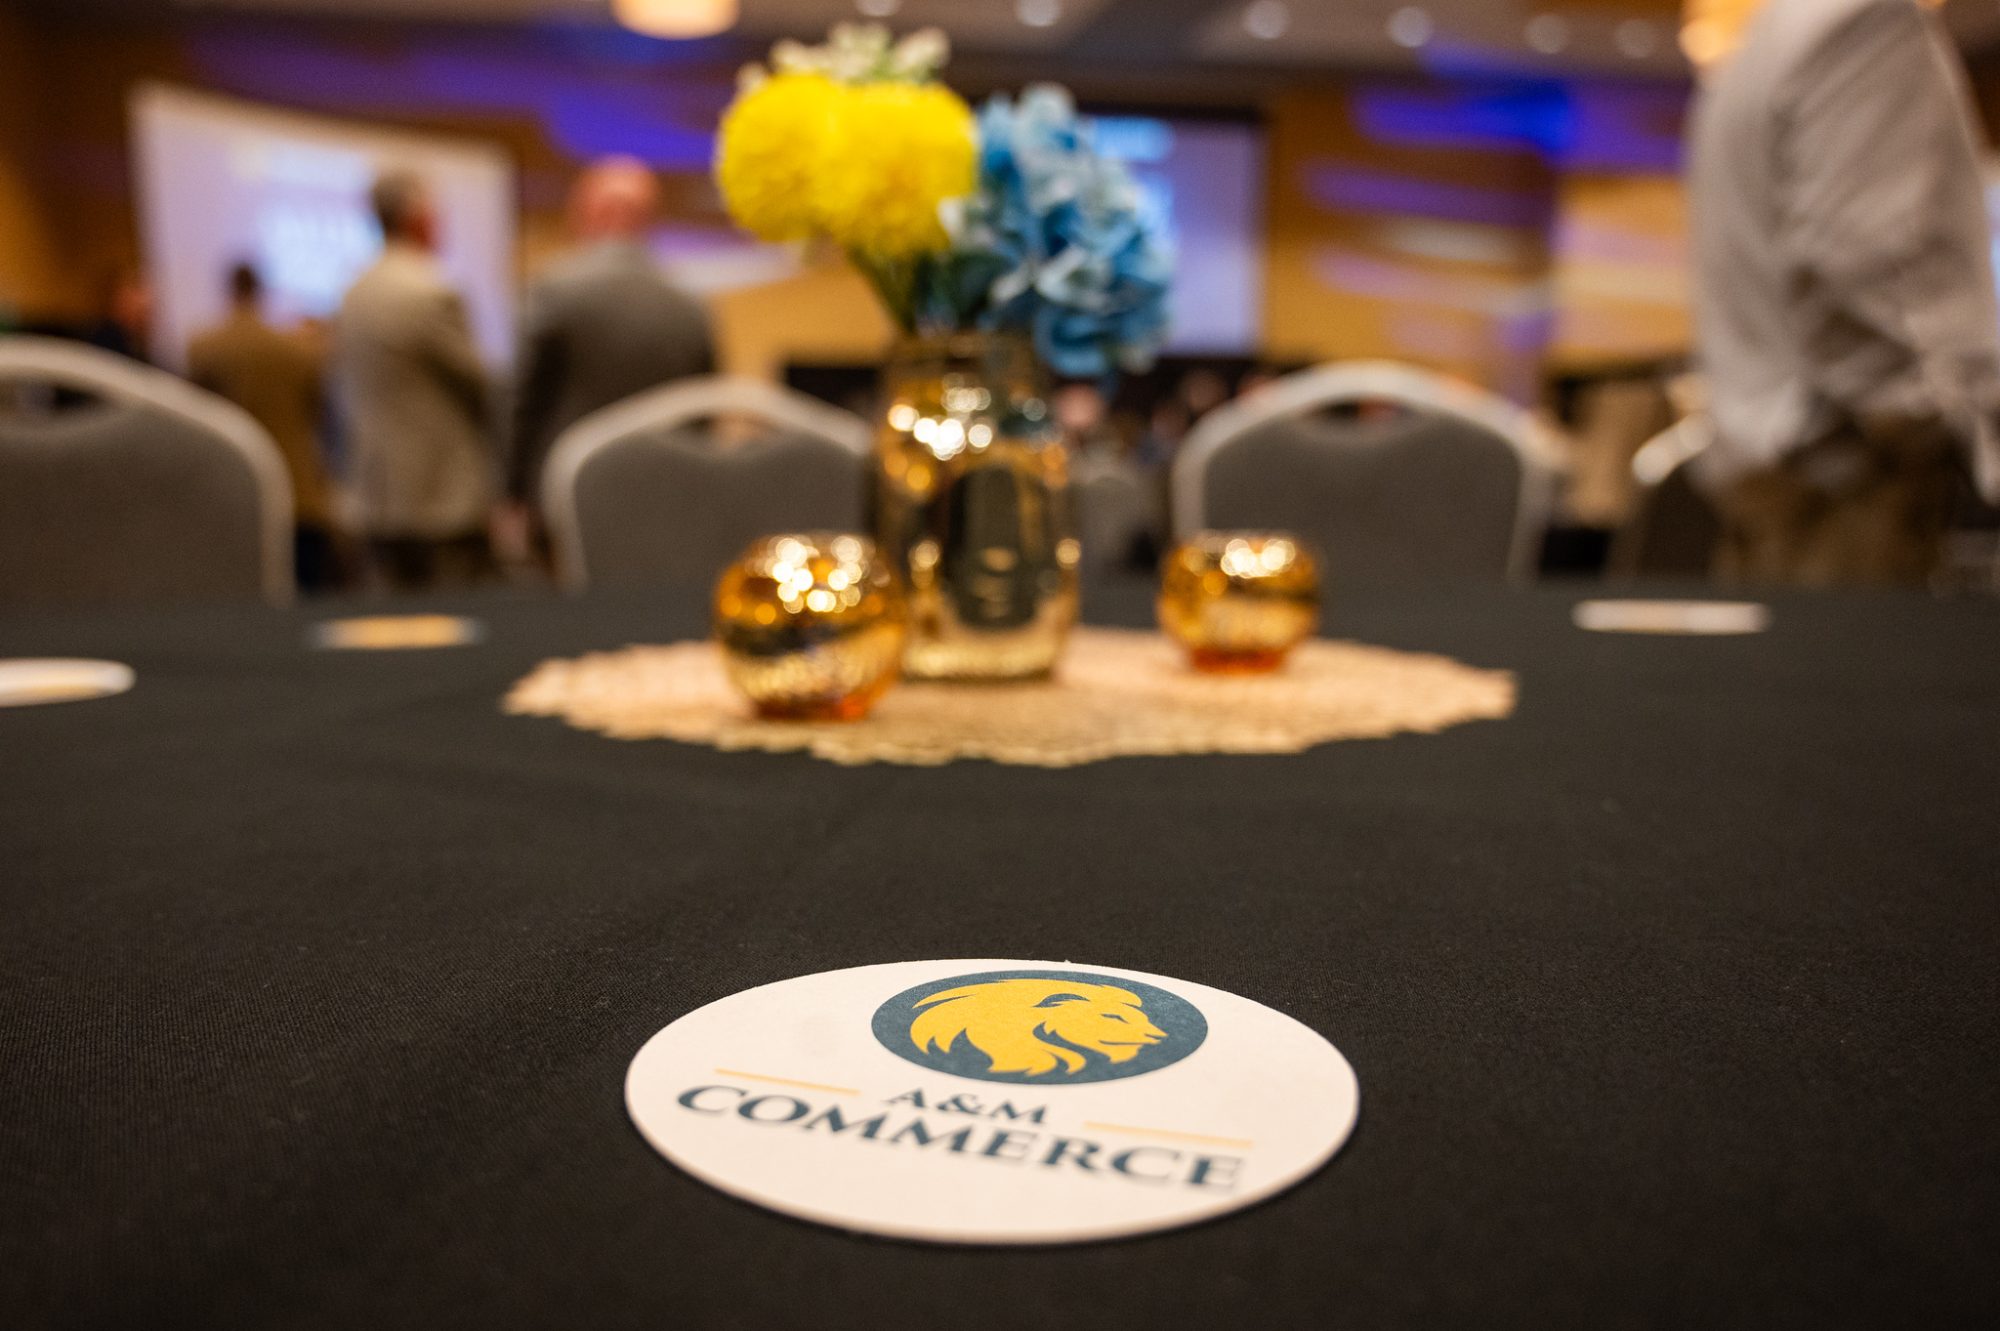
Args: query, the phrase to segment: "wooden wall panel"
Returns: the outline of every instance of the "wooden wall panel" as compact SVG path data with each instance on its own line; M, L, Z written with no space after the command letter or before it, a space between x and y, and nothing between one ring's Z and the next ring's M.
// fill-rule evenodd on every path
M46 178L46 116L43 97L45 56L38 32L12 11L0 8L0 328L16 317L71 311L75 295L66 280L68 270Z

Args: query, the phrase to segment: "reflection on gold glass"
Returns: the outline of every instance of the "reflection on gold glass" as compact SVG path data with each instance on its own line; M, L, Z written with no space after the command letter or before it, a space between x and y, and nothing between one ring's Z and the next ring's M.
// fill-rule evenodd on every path
M1161 627L1187 650L1196 669L1213 672L1255 672L1277 669L1294 646L1315 632L1318 620L1319 580L1316 563L1295 539L1281 534L1206 532L1182 542L1166 558L1158 606Z
M888 374L889 400L878 445L874 502L876 531L883 551L906 583L910 609L910 639L904 668L913 678L999 680L1037 677L1051 671L1076 617L1078 549L1072 530L1066 449L1043 394L1030 349L1019 340L963 337L905 345Z
M868 539L843 532L775 536L755 542L722 577L715 592L714 629L730 678L763 716L780 719L845 720L862 717L897 677L906 637L905 605L896 577Z

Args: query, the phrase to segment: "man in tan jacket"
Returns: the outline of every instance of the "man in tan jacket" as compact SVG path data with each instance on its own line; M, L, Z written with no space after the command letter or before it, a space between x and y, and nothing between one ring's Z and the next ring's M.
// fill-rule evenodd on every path
M462 302L434 258L438 221L429 192L413 175L390 174L377 181L370 198L386 241L381 258L356 281L341 307L336 324L336 356L362 519L377 565L392 586L405 589L479 580L493 569L486 529L497 486L488 378L473 341Z
M319 432L324 415L323 354L302 336L277 330L264 320L260 307L263 286L255 268L239 263L229 275L230 312L220 324L197 335L189 347L188 366L192 381L242 407L270 434L282 453L294 492L296 578L302 591L328 590L338 582L331 493Z

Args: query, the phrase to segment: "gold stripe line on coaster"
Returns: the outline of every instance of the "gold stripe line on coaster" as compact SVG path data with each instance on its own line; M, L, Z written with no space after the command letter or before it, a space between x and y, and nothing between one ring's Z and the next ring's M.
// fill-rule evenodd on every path
M836 1086L758 1074L723 1068L715 1068L714 1072L719 1075L794 1087L848 1095L860 1095L861 1091L857 1088Z
M1249 1150L1255 1143L1250 1140L1191 1133L1178 1131L1099 1122L1085 1122L1083 1126L1090 1129L1119 1132L1137 1135L1146 1135L1192 1142L1230 1146Z

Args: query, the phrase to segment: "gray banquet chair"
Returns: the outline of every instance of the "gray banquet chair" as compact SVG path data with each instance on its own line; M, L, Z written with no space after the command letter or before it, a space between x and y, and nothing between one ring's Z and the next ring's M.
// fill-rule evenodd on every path
M1341 581L1392 582L1441 577L1533 578L1561 464L1561 446L1529 413L1500 398L1426 371L1389 362L1360 362L1319 367L1286 377L1207 415L1185 441L1173 474L1173 518L1177 536L1204 529L1282 529L1300 536L1320 551L1335 586ZM1371 419L1364 410L1377 403L1395 408L1387 418Z
M1070 476L1083 564L1089 570L1101 573L1125 567L1142 538L1157 538L1160 506L1157 483L1141 470L1121 460L1086 457L1078 459Z
M260 599L281 605L293 597L293 499L282 455L264 430L244 411L165 372L86 345L39 337L0 336L0 607L201 599Z
M862 530L872 431L862 419L803 395L756 380L713 377L675 383L634 396L582 419L557 438L544 471L542 497L559 579L572 592L594 585L681 582L707 585L752 539L789 530ZM712 424L722 419L750 421L758 431L746 439L732 440Z

